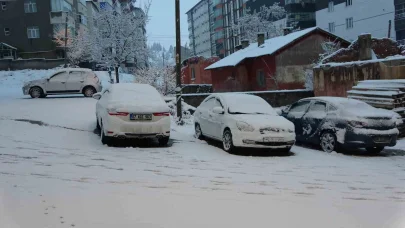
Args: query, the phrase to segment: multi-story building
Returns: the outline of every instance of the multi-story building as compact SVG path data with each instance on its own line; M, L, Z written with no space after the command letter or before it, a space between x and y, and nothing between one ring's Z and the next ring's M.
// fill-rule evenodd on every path
M396 37L397 41L401 43L401 44L405 44L405 0L394 0L395 12L395 21Z
M286 11L286 16L278 21L274 22L276 26L282 27L291 26L302 29L316 26L315 13L315 0L202 0L188 12L189 24L189 34L192 49L195 42L197 46L203 46L205 51L210 49L210 56L218 56L222 58L235 52L236 47L241 44L241 38L239 34L235 34L231 27L233 23L237 23L238 19L247 13L247 8L253 13L259 11L262 6L270 6L277 2L281 6L285 7ZM195 25L199 26L204 23L203 29L196 32ZM209 29L210 39L205 35L208 28ZM210 41L210 48L206 45ZM209 28L204 25L208 22ZM192 9L196 10L194 14ZM199 18L199 21L193 18ZM206 16L208 12L209 17ZM201 37L204 37L201 41Z
M0 41L8 44L18 49L18 56L24 58L61 58L65 55L63 49L58 48L56 44L53 40L56 34L64 33L66 23L71 34L76 34L82 29L87 29L87 9L85 0L16 0L14 1L0 1L1 5L0 12Z
M193 55L198 56L210 57L212 55L211 48L210 22L210 13L209 0L202 0L187 12L188 20L188 28L190 41L190 45Z
M365 1L355 0L316 0L316 22L317 26L346 39L350 41L356 40L359 35L363 33L370 33L374 37L389 37L396 40L396 26L401 27L405 30L405 24L400 20L395 21L395 13L394 0L369 0ZM398 31L397 34L404 38L405 32ZM401 12L399 0L395 0L396 4L398 1L398 12ZM397 18L399 19L399 14L397 14Z

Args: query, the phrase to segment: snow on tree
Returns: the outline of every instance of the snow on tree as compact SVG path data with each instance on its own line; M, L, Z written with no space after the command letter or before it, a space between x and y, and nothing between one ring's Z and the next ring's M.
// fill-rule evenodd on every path
M76 36L72 34L70 29L68 29L67 32L66 48L67 48L66 58L68 59L69 63L75 66L79 64L80 62L84 61L89 60L90 56L88 51L91 47L91 41L88 39L90 38L86 30L80 30ZM59 29L54 35L54 41L58 47L65 48L65 29Z
M317 60L317 64L323 63L322 62L323 60L330 55L334 53L340 49L342 48L340 42L336 40L333 41L329 39L321 43L321 46L323 51L324 52L319 55L319 59Z
M116 78L116 82L119 83L119 76L118 69L120 65L129 62L138 62L147 59L148 54L146 42L146 38L144 29L148 21L148 14L151 3L150 0L143 6L143 14L139 11L131 11L117 12L113 10L101 10L94 18L97 22L98 25L92 30L92 42L91 49L89 50L93 60L101 63L106 66L115 68Z
M284 7L280 6L279 7L279 3L275 3L269 7L265 6L262 6L259 12L252 12L249 8L243 16L238 19L235 24L233 19L231 26L234 36L240 36L241 40L248 40L252 43L257 41L257 33L262 33L266 34L266 38L270 38L282 35L283 33L282 29L278 28L274 22L284 17L286 13Z
M135 83L149 84L154 87L163 95L173 94L176 87L176 76L174 70L174 68L166 66L165 67L159 66L155 66L153 67L137 69L133 73L135 76Z

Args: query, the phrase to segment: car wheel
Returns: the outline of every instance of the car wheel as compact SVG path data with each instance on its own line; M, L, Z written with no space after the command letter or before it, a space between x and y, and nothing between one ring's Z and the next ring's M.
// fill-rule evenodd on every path
M204 138L200 125L197 123L195 125L195 137L200 140L203 140Z
M368 153L373 154L378 154L384 150L384 147L382 146L378 146L376 147L367 147L366 150Z
M169 137L162 137L158 139L159 145L162 146L167 146L167 145L169 141Z
M322 147L323 151L330 153L336 150L337 148L337 142L336 137L333 133L329 132L324 132L321 136L320 141L321 149Z
M111 137L106 136L104 130L102 126L101 128L101 140L102 144L110 146L109 145L111 144L111 139L112 141Z
M47 94L43 94L39 97L42 98L46 98L47 96Z
M44 95L43 90L39 87L32 87L30 90L30 96L33 98L40 98Z
M235 149L233 144L232 135L231 131L228 129L226 129L223 134L223 149L227 152L232 153L230 152L234 152Z
M96 92L96 90L92 87L86 87L83 92L84 96L87 97L92 97Z

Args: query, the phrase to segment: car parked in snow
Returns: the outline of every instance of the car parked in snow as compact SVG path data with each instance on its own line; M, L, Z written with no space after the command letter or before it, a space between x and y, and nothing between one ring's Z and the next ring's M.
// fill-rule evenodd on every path
M245 94L230 94L225 93L211 95L204 100L194 113L195 131L196 137L200 139L206 137L221 141L223 145L223 149L228 152L232 152L235 148L240 147L279 149L277 150L288 152L295 143L294 125L283 117L278 115L274 109L264 100L257 96Z
M316 97L314 98L307 98L300 100L282 111L282 115L294 123L297 137L297 141L311 143L320 145L325 152L330 152L338 150L342 148L364 148L371 153L379 153L387 146L395 146L399 132L396 127L395 114L390 111L377 109L364 102L348 98L332 97Z
M170 137L170 122L171 124L169 109L163 98L155 88L149 85L144 84L126 83L113 84L102 92L94 94L93 98L97 99L96 110L97 127L101 130L101 140L103 144L110 144L113 139L136 139L157 138L161 146L167 145Z
M87 97L92 97L93 94L102 90L101 82L97 75L89 69L79 68L65 68L55 72L49 77L42 79L30 81L24 84L23 88L22 88L24 95L29 95L33 98L43 98L49 95L72 94L82 94Z

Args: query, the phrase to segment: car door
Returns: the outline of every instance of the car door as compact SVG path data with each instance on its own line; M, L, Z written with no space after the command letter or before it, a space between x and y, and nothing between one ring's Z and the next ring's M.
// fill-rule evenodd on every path
M80 92L80 91L83 86L84 82L84 76L82 72L78 71L70 71L69 74L68 79L66 83L66 88L67 92Z
M319 133L321 129L320 128L325 121L327 116L327 103L320 101L314 101L310 106L307 113L303 116L303 122L302 120L303 128L303 135L305 139L306 140L310 142L317 143L319 142Z
M58 93L65 92L66 90L66 83L68 79L68 75L69 76L67 72L60 72L52 76L51 77L48 81L47 85L46 86L47 93Z
M303 128L302 119L308 109L309 106L311 102L310 100L306 100L304 101L300 101L292 105L287 114L287 115L284 116L295 125L295 127L296 139L300 141L304 140L303 133Z
M200 123L199 122L202 131L204 135L211 137L212 137L212 129L210 129L211 126L209 120L209 110L212 110L215 105L215 99L216 98L212 97L201 104L201 107L199 112L200 120L199 119Z
M214 106L208 112L209 115L208 122L209 129L211 130L211 134L214 138L218 139L222 139L222 135L223 135L221 130L224 123L224 114L217 114L213 112L213 108L218 107L222 107L220 108L224 109L224 107L219 99L220 98L215 98L214 101Z

